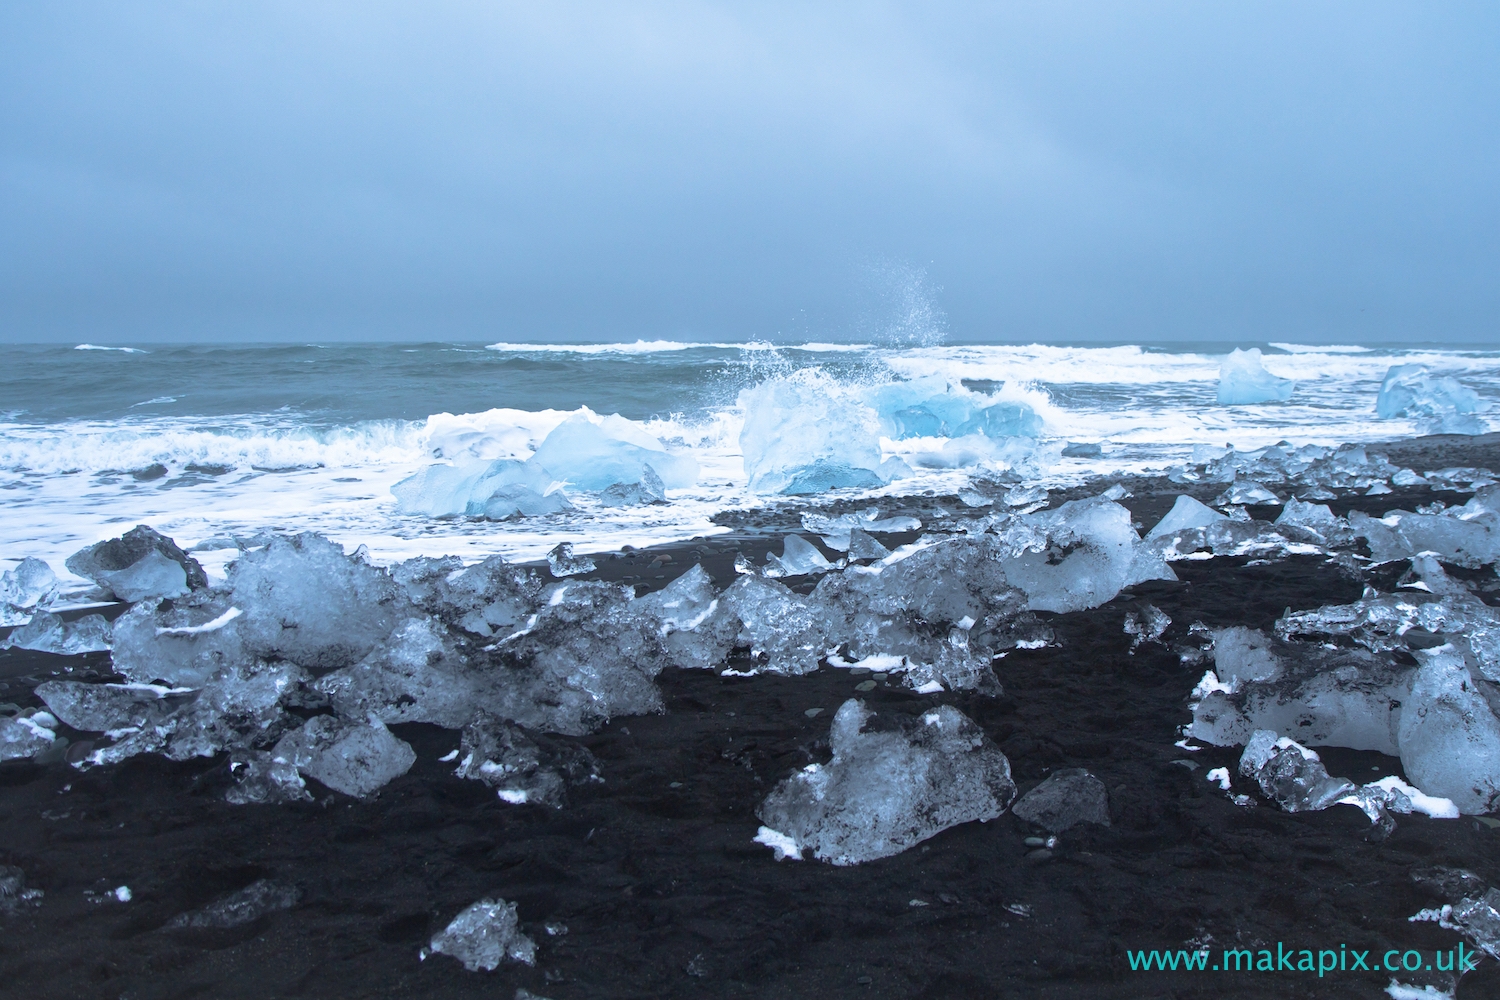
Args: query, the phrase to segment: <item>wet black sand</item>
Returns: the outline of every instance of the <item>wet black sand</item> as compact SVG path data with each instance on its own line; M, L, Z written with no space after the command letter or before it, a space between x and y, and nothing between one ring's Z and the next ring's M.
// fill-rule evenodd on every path
M1458 936L1406 917L1434 903L1410 878L1419 867L1450 864L1500 882L1500 831L1480 821L1401 817L1393 836L1377 842L1361 812L1344 806L1305 815L1236 807L1203 778L1208 768L1235 765L1238 751L1175 747L1189 691L1204 669L1155 644L1130 654L1124 614L1148 601L1172 616L1167 643L1187 642L1189 625L1268 627L1284 610L1357 599L1364 583L1322 558L1300 557L1260 566L1240 557L1174 564L1182 582L1145 584L1094 611L1048 617L1060 644L1011 654L997 664L1005 696L918 695L884 684L864 696L876 711L916 711L945 699L973 717L1004 748L1023 792L1058 767L1087 767L1110 788L1113 826L1071 831L1048 858L1029 857L1028 827L1012 816L953 829L900 856L853 868L775 860L755 836L754 808L776 781L807 762L826 759L829 716L865 677L830 668L802 678L725 678L709 672L668 672L660 678L667 714L618 720L583 741L599 758L606 784L575 791L568 809L506 806L482 784L457 780L438 758L458 746L457 734L425 726L393 727L419 753L415 768L364 803L318 788L315 804L234 808L216 798L227 779L223 758L177 765L154 757L83 773L63 764L0 764L0 863L21 866L43 902L0 921L0 985L15 997L512 997L519 986L543 997L1383 997L1389 974L1131 972L1126 950L1183 948L1209 934L1213 947L1353 948L1373 951L1454 948ZM539 944L537 965L474 974L442 955L419 962L418 949L464 905L495 894L518 903L523 929ZM740 518L733 535L600 561L598 576L660 586L699 558L724 584L737 549L759 562L785 517ZM167 928L170 918L266 876L298 886L299 905L231 931L185 933ZM0 700L34 705L29 685L58 669L108 671L107 657L65 658L0 653ZM1361 780L1400 771L1399 760L1328 749L1329 771ZM1128 507L1149 526L1182 486L1135 481ZM1459 496L1422 491L1336 502L1374 512ZM1500 996L1500 970L1490 962L1460 983L1462 1000ZM951 498L914 498L910 506L962 511ZM93 901L120 884L132 888L131 902ZM1460 456L1441 464L1500 465L1492 445L1487 460ZM1209 499L1221 486L1185 490Z

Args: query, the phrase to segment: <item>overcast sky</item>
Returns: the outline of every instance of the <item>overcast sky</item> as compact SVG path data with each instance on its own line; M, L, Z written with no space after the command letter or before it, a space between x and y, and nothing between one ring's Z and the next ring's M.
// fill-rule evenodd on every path
M0 340L551 339L859 339L941 325L952 340L1273 341L1368 342L1411 339L1500 343L1500 7L1490 3L1225 3L833 4L163 3L51 1L0 6Z

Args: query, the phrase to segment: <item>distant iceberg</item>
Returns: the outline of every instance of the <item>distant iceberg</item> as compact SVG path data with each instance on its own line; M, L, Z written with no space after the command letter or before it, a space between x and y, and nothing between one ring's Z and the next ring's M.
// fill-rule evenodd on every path
M1218 405L1242 405L1287 400L1291 398L1295 384L1293 380L1277 377L1263 368L1261 351L1257 348L1247 350L1234 349L1221 365L1217 397Z

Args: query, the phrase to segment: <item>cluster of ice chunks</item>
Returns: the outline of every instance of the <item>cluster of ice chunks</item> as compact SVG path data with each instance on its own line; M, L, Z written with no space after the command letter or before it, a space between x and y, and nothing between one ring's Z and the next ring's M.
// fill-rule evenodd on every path
M1449 564L1472 568L1493 564L1500 560L1500 514L1472 500L1462 507L1448 508L1439 513L1429 514L1395 510L1378 519L1356 511L1351 512L1349 519L1350 532L1366 539L1374 562L1395 561L1430 552Z
M534 964L536 947L533 941L520 931L516 904L500 899L483 899L465 908L440 932L430 940L429 949L430 953L447 955L462 962L468 971L493 971L506 959L528 965ZM420 956L425 959L427 951Z
M1451 800L1465 814L1489 813L1500 806L1500 664L1497 654L1500 614L1471 597L1410 591L1398 596L1370 595L1358 602L1284 617L1277 624L1277 639L1242 627L1215 632L1215 666L1195 691L1190 735L1217 745L1245 744L1258 730L1297 734L1300 744L1376 751L1400 758L1407 776L1426 794ZM1399 648L1417 660L1414 668L1393 656Z
M1171 618L1153 605L1145 604L1140 612L1132 611L1127 614L1124 624L1124 633L1133 636L1129 652L1133 655L1146 642L1160 643L1165 631L1171 624Z
M131 603L150 599L173 598L207 588L208 582L202 567L172 541L143 524L133 529L120 538L103 541L79 551L66 560L66 567L77 575L91 580L120 600Z
M831 760L825 765L810 765L778 784L756 811L763 825L758 841L776 845L779 857L800 857L803 850L835 865L851 865L891 856L963 822L994 820L1012 803L1016 791L1007 758L970 719L951 706L941 706L918 717L880 716L881 727L868 725L877 717L858 700L849 700L836 712L830 733Z
M12 569L0 574L0 627L22 625L29 621L36 611L49 605L58 595L59 585L56 575L45 561L27 556Z
M1479 407L1478 394L1451 377L1433 375L1424 364L1391 366L1382 382L1376 402L1376 416L1387 419L1403 417L1413 420L1421 432L1427 434L1456 434L1473 435L1485 433L1488 429L1484 421L1475 415Z
M1295 386L1294 381L1273 375L1264 369L1261 352L1257 347L1248 350L1234 349L1221 364L1216 401L1221 405L1238 405L1290 400Z
M607 506L665 502L665 489L690 486L697 480L699 468L691 457L671 453L638 425L617 415L601 418L585 411L565 419L542 440L532 455L524 461L503 457L490 462L461 462L450 465L432 465L391 487L400 512L438 517L468 516L499 520L515 516L535 516L573 509L561 487L600 493L600 501Z
M1364 445L1346 444L1333 448L1316 445L1294 446L1287 441L1266 448L1243 452L1227 447L1197 446L1189 462L1168 474L1172 481L1184 483L1202 482L1232 484L1238 479L1263 485L1287 484L1304 500L1330 499L1335 495L1326 488L1367 491L1383 484L1415 485L1428 481L1414 471L1396 466L1381 454L1370 455Z
M60 738L55 731L58 721L52 714L42 711L22 712L13 715L0 715L0 761L36 758L53 749Z
M857 531L861 546L868 549L871 532L888 533L920 530L922 523L918 518L908 516L882 517L879 507L870 508L836 517L807 511L800 516L804 528L819 535L827 546L838 551L849 552L851 558L877 558L881 556L867 556L855 553L852 549Z

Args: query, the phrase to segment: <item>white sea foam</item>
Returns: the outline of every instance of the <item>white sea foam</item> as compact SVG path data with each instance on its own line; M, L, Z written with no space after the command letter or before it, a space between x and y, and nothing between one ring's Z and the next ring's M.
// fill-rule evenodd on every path
M113 351L127 353L137 353L141 354L150 353L143 350L129 347L117 347L87 344L80 344L75 346L74 350L92 351Z

